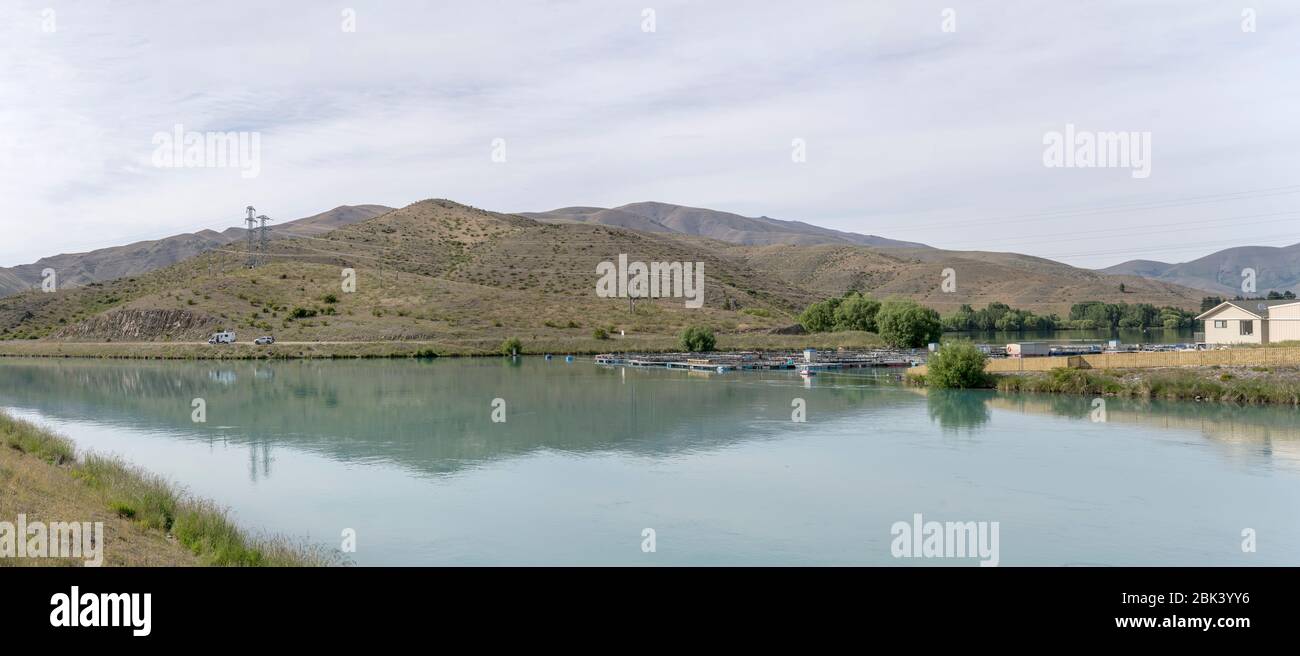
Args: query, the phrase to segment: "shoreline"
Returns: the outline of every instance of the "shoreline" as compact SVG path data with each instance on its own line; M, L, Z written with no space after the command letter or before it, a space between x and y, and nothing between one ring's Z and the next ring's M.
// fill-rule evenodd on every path
M1207 365L1137 369L1074 369L1064 368L1035 372L988 374L985 384L975 388L1011 394L1023 393L1126 398L1145 400L1169 400L1223 403L1241 406L1284 406L1300 407L1300 366ZM924 375L905 375L905 383L917 387L935 388L928 385Z
M226 509L209 500L191 496L178 485L116 457L88 453L78 455L73 440L0 409L0 500L0 521L24 523L49 522L101 523L103 531L96 534L102 566L226 566L287 567L343 564L339 557L318 546L289 540L282 537L257 535L237 526ZM84 557L65 556L15 558L0 554L0 565L86 565Z
M0 341L0 358L17 357L194 360L258 360L295 359L472 357L499 356L503 339L426 341L416 340L305 342L280 342L267 346L257 346L247 342L212 346L204 342L89 342L30 340ZM592 355L611 352L667 353L682 351L676 335L647 335L635 337L588 338L568 339L520 337L524 350L521 355ZM855 332L792 335L731 333L717 335L717 352L733 352L753 350L864 348L880 347L883 343L875 333Z

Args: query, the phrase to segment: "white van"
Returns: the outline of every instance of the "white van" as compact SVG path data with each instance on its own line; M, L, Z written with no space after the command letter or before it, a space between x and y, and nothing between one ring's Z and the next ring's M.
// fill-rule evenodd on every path
M236 335L234 331L224 331L222 332L214 333L207 342L210 344L228 344L236 342Z

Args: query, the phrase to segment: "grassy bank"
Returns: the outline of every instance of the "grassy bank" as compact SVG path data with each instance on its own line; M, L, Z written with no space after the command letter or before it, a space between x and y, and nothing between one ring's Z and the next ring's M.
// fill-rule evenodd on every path
M78 459L72 441L43 428L0 412L0 509L0 520L13 521L19 513L27 515L30 521L104 521L105 527L104 563L115 565L309 566L334 564L337 560L322 549L277 538L254 537L236 527L225 510L210 502L192 497L165 480L114 458L88 454Z
M74 357L162 359L251 359L384 358L471 356L498 355L501 339L477 340L433 341L281 342L268 346L256 346L248 342L225 345L183 342L82 342L43 340L0 341L0 357ZM717 349L724 351L748 350L864 348L880 347L883 343L875 333L849 331L808 335L776 335L764 333L723 333L717 335ZM669 352L681 350L676 335L642 335L633 337L588 338L521 338L526 353L589 354L612 352Z
M1182 368L1131 370L1109 370L1057 369L1042 373L994 376L996 389L1005 392L1031 392L1154 399L1211 401L1244 404L1270 404L1300 406L1300 368L1246 367L1186 367Z

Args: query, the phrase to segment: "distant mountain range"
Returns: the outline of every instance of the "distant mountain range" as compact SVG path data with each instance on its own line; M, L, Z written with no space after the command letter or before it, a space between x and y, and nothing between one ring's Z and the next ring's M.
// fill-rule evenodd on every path
M741 245L806 245L843 244L882 247L928 248L925 244L888 239L883 237L833 230L795 221L773 219L765 216L753 218L727 212L656 202L639 202L612 208L586 207L567 207L544 212L522 213L526 217L546 223L584 223L619 227L647 232L673 233L705 237Z
M342 208L280 226L261 266L248 268L238 240L244 231L208 232L170 238L175 246L152 258L157 243L121 247L115 255L126 261L111 269L107 252L98 252L95 268L86 263L89 253L67 261L83 263L82 280L126 270L116 278L70 287L62 270L58 293L27 291L0 299L0 339L56 339L94 341L195 340L222 328L281 337L286 341L427 340L477 344L490 351L511 335L533 343L563 344L586 339L598 349L593 333L659 336L670 341L688 325L705 325L721 333L788 330L809 303L855 290L876 296L913 298L944 313L997 301L1041 313L1068 313L1071 304L1096 299L1197 309L1205 292L1171 283L1126 275L1109 275L1041 258L1012 253L950 251L886 239L887 245L854 243L877 238L823 230L800 224L659 204L620 211L653 222L658 230L636 229L583 220L540 221L528 216L493 212L445 200L425 200L391 212L382 207ZM597 266L623 255L632 261L703 262L706 278L701 309L687 307L682 297L638 302L596 294ZM350 268L357 279L355 294L341 291L339 271ZM941 289L947 268L953 271L954 290ZM813 239L820 243L787 244L786 239ZM60 261L49 257L29 269Z
M1270 291L1295 291L1300 283L1300 242L1286 247L1247 246L1225 249L1188 262L1174 264L1149 260L1133 260L1102 269L1102 273L1138 276L1194 288L1221 295L1233 296L1242 294L1243 270L1250 269L1255 271L1255 293L1266 294Z
M168 266L210 250L243 240L248 232L245 228L232 227L223 231L205 230L81 253L61 254L42 258L33 263L0 269L0 298L41 285L43 269L50 268L56 270L58 286L77 286L141 274ZM372 218L393 209L380 205L359 205L355 206L341 206L319 214L279 224L271 224L271 238L308 236L326 233L342 226Z

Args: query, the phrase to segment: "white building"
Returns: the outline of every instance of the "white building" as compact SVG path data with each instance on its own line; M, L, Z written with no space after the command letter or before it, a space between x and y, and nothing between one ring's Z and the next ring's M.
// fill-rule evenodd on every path
M1300 300L1271 300L1227 301L1198 316L1197 320L1205 321L1205 341L1209 344L1266 344L1300 340Z

